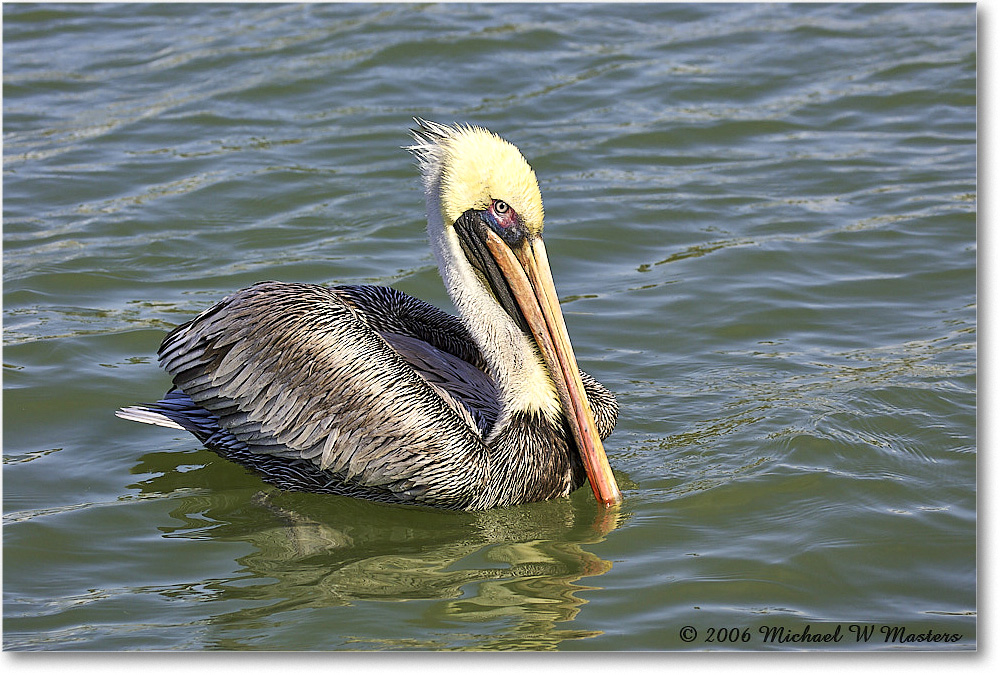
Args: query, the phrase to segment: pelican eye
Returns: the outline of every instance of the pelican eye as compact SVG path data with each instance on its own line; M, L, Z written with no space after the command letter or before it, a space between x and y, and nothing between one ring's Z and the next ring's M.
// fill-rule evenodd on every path
M506 201L495 199L491 202L489 210L491 218L495 225L504 230L506 230L518 224L519 220L516 212L512 209Z

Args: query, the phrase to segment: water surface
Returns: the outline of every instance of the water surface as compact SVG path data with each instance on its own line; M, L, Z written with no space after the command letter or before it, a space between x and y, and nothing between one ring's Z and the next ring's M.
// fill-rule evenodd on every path
M976 645L976 18L974 5L4 5L3 341L4 648L10 650L406 650L970 649ZM566 499L483 513L443 513L279 491L181 434L117 420L114 408L159 397L170 384L153 357L165 332L232 291L258 280L388 284L450 309L423 232L423 200L412 158L402 149L412 117L485 124L519 145L540 176L553 269L580 364L617 393L623 411L607 449L626 499L619 513L601 512L586 488ZM821 645L766 640L762 628L798 633L843 630L843 641ZM887 643L883 629L958 636L955 642ZM867 643L847 631L851 624L876 628Z

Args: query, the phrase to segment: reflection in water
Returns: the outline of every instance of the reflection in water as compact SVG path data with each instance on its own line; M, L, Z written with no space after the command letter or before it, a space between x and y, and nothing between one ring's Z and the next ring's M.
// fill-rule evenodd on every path
M255 550L237 560L245 573L211 583L214 600L238 600L239 610L214 615L211 624L228 631L262 633L286 611L344 606L365 601L441 601L424 604L420 621L449 633L448 647L456 647L455 622L479 624L482 629L459 637L456 643L472 649L555 649L562 640L592 637L601 633L557 629L556 624L573 620L586 600L576 593L596 588L578 583L582 578L599 576L610 570L612 564L583 549L583 545L601 541L626 517L618 511L600 508L583 489L572 498L476 513L451 512L371 503L343 497L284 492L267 486L235 465L207 452L189 453L148 453L134 472L158 474L132 485L147 497L166 497L177 503L171 514L182 525L160 527L166 536L248 542ZM433 649L442 646L433 641L366 639L352 646L361 649ZM229 649L263 646L228 635L211 637L208 646Z

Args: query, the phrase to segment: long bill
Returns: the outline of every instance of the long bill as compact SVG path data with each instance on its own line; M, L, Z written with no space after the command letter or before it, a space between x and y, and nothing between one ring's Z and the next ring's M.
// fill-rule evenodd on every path
M584 388L556 293L543 242L540 238L529 238L513 250L494 232L487 230L487 246L507 281L549 368L597 502L607 505L619 504L622 498L602 444Z

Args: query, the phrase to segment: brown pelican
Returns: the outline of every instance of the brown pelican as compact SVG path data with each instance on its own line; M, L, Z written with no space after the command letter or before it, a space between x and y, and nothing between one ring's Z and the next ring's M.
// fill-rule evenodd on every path
M116 412L122 418L193 432L207 447L262 473L268 481L282 488L349 495L373 500L460 509L484 509L566 496L589 479L598 502L613 505L622 499L602 445L617 420L618 404L609 390L578 369L554 287L542 239L543 207L535 174L516 147L487 130L472 126L447 126L416 119L414 152L423 176L430 241L444 281L462 320L392 288L373 286L327 286L263 281L229 296L167 335L158 351L160 364L173 378L174 387L159 403L127 407Z

